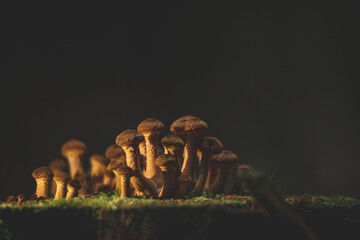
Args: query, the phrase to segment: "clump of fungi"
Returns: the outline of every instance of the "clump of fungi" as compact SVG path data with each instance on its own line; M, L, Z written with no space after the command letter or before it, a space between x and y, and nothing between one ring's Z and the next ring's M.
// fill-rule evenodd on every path
M217 194L240 191L239 182L233 180L233 186L227 186L229 177L234 176L234 170L248 165L239 165L237 155L229 150L223 150L223 143L218 138L202 135L208 128L207 123L197 117L188 115L175 120L170 127L170 134L160 137L166 127L162 122L153 118L149 118L143 121L137 126L137 130L129 129L122 132L116 137L115 142L106 149L105 156L97 154L92 155L89 160L90 166L89 177L84 169L83 164L87 150L85 143L75 139L67 141L62 147L62 154L68 161L58 160L54 161L47 167L38 168L32 174L37 183L36 194L29 199L46 199L51 198L51 192L55 200L63 198L70 199L78 196L85 196L118 189L121 193L121 198L144 195L143 196L154 198L181 198L191 193L199 193L205 190ZM14 197L9 197L8 201L12 203L16 201ZM230 190L224 193L225 189Z

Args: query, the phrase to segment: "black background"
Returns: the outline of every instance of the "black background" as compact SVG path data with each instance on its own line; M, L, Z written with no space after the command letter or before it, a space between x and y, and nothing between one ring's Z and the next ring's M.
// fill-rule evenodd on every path
M358 7L354 1L340 1L336 3L312 1L202 1L170 1L166 2L138 1L119 5L47 6L24 5L4 7L2 16L1 95L2 141L0 171L0 199L5 199L7 195L23 193L29 195L35 191L35 183L30 174L33 170L60 156L60 145L70 138L77 138L87 143L90 154L103 152L123 130L136 127L143 120L149 117L157 118L169 126L174 119L186 114L197 115L210 125L207 134L221 139L225 147L237 153L243 163L249 164L269 175L273 175L282 193L357 194L360 188L359 69L358 46L359 42Z

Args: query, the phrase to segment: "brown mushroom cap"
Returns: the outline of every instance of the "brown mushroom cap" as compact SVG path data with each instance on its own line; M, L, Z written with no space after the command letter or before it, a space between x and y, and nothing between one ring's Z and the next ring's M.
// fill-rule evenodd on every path
M125 157L125 153L123 149L119 146L116 144L112 144L112 145L108 147L105 153L106 158L111 159L116 158Z
M178 182L181 183L188 183L192 181L192 177L190 175L184 174L182 176L181 174L178 178Z
M56 159L52 161L49 165L49 167L53 172L58 171L64 172L68 170L68 163L65 161L61 159Z
M65 156L83 156L86 151L86 147L85 143L75 139L72 139L63 144L62 149L62 154Z
M90 157L90 162L93 163L97 163L107 165L109 162L110 161L103 156L98 154L95 154Z
M126 130L119 134L116 139L116 144L120 146L137 146L140 142L144 140L144 135L141 133L135 130L131 129L127 130Z
M204 137L199 146L199 149L203 152L209 152L213 154L220 154L223 149L223 145L221 142L221 141L214 137Z
M81 185L79 181L74 179L75 180L72 180L68 182L68 186L70 186L78 190L81 189Z
M158 156L155 161L155 165L159 167L170 166L168 165L174 164L176 163L176 159L172 156L168 154L165 154Z
M232 163L237 161L238 160L238 156L232 152L228 150L223 150L221 153L213 156L212 160L218 163Z
M55 181L67 181L71 179L69 174L65 172L55 172L53 179Z
M173 134L172 135L166 136L161 140L162 145L166 148L172 147L180 149L184 147L184 141L179 137Z
M110 171L112 171L126 165L125 161L119 160L114 160L116 161L111 161L107 166L107 170Z
M164 124L160 121L154 118L149 118L143 121L138 125L137 130L138 131L142 133L151 133L149 132L161 133L164 129L165 128Z
M202 120L198 118L192 118L186 121L184 131L187 132L199 131L203 131L207 129L208 129L208 127L207 123Z
M33 178L37 179L38 178L52 178L54 174L53 173L50 169L51 168L45 167L41 167L37 169L32 173Z

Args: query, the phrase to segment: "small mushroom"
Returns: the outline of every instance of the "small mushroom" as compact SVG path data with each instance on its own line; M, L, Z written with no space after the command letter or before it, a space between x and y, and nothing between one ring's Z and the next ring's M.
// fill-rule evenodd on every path
M108 147L105 153L106 158L112 161L120 160L126 162L126 158L124 150L119 146L116 144L112 144L112 145ZM115 189L121 189L121 179L117 176L115 174Z
M82 142L78 140L74 139L66 142L62 147L62 152L63 156L67 158L69 164L70 170L70 175L72 179L75 179L75 175L77 180L79 180L79 181L81 185L81 189L79 193L84 195L88 194L88 186L86 178L86 174L83 167L82 160L83 157L86 151L86 145Z
M182 174L184 175L180 175L178 179L178 187L175 196L177 198L184 198L189 191L188 185L189 186L193 180L191 176L186 174ZM192 189L191 187L190 189Z
M55 195L54 200L61 199L66 197L67 185L67 184L70 179L70 177L68 173L64 172L56 172L54 175L53 180L56 184L56 191Z
M248 191L246 184L242 181L234 176L234 182L233 183L232 187L230 191L230 194L237 194L244 193L247 189ZM235 176L236 172L237 174L241 175L243 172L248 171L252 169L251 167L245 164L237 164L234 173Z
M35 179L37 184L36 191L37 198L42 197L43 197L46 199L50 197L50 184L52 180L54 174L53 173L48 167L41 167L33 171L32 175L34 179Z
M133 175L133 171L129 168L123 162L119 160L110 162L107 168L109 171L113 171L115 175L119 176L119 177L121 180L121 194L120 198L126 198L130 197L131 193L130 181L130 177Z
M162 138L161 142L165 150L165 154L169 154L176 158L176 160L177 160L175 165L177 172L177 177L179 176L181 172L181 168L183 163L183 158L182 156L184 147L184 143L182 139L176 135L172 134L173 135L164 136L166 137Z
M17 204L23 204L21 203L25 200L25 196L23 194L19 194L17 197Z
M161 172L162 180L163 184L160 192L159 195L160 198L168 198L172 196L175 185L174 177L176 173L175 171L175 167L176 161L175 157L169 154L164 154L156 158L155 164L160 168Z
M66 199L73 199L73 198L78 196L79 192L79 189L81 189L81 185L79 181L77 180L72 180L68 182L67 186L67 190Z
M104 174L103 182L102 183L98 183L95 188L95 193L104 192L110 192L114 187L115 182L114 181L114 173L107 170L106 171ZM120 185L121 187L121 184Z
M158 137L160 133L165 129L164 124L160 121L156 119L152 118L148 118L140 123L137 128L137 131L142 133L144 135L146 147L146 168L144 176L153 180L159 188L162 184L162 180L160 176L160 169L155 165L155 161L157 156L158 150Z
M11 195L7 197L7 203L9 203L13 205L17 204L16 203L16 197L12 195Z
M136 130L129 129L123 132L117 136L116 140L116 144L122 147L126 155L126 165L131 168L134 174L130 179L132 186L139 192L144 194L149 197L157 197L157 187L155 183L152 179L146 178L143 174L140 168L139 162L137 156L137 152L139 143L144 140L144 135Z
M228 178L228 174L231 166L236 163L238 159L237 155L232 152L227 150L223 150L221 153L213 156L213 161L217 163L216 164L217 168L216 177L213 184L211 185L210 190L212 192L216 194L221 194L224 190L225 185Z
M36 194L37 193L33 193L30 197L31 202L32 201L36 201L38 198Z
M90 157L90 167L91 165L90 172L90 182L91 188L93 192L96 192L96 187L98 184L102 184L104 177L104 176L107 171L106 166L109 162L109 160L102 156L97 154L95 154Z
M61 159L54 159L49 165L50 170L55 174L57 173L55 172L68 172L68 163L65 161ZM52 180L51 187L51 192L54 196L56 192L56 183L53 181Z
M214 154L218 154L222 151L223 147L221 141L214 137L205 137L201 142L199 146L199 148L201 152L201 163L199 172L199 176L196 183L195 189L202 191L204 185L208 174L209 168L209 162L213 155Z

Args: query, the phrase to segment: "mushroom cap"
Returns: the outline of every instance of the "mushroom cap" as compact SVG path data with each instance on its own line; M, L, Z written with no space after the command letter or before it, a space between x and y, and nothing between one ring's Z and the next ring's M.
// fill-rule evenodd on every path
M116 142L116 144L122 147L131 147L129 146L135 147L142 141L144 140L144 135L141 133L135 130L131 129L124 131L118 135L115 142Z
M109 162L110 161L103 156L98 154L93 154L90 158L90 160L91 164L100 163L98 164L107 165Z
M120 166L117 170L116 170L118 174L122 175L131 176L133 175L133 170L125 165Z
M61 159L57 159L53 160L49 165L49 167L53 172L57 171L61 171L63 172L68 170L68 163L65 161Z
M70 181L69 181L67 185L68 187L72 187L76 189L77 190L81 189L81 185L79 181L75 179L74 179Z
M11 195L7 197L7 203L9 203L15 201L16 201L16 197L12 195Z
M149 118L143 121L138 125L137 130L138 131L142 133L161 133L164 129L165 128L164 124L160 121L154 118Z
M208 129L208 126L206 122L198 118L192 118L188 120L187 120L185 124L185 129L184 127L185 132L192 132L199 131L203 131Z
M192 181L192 177L191 176L187 174L182 174L184 175L180 175L178 178L178 182L181 183L188 183Z
M126 167L126 165L125 161L119 160L114 160L116 161L111 161L107 166L107 170L110 171L112 171L121 167L125 165Z
M233 163L237 161L238 160L238 156L232 152L228 150L223 150L221 153L213 156L212 161L219 163Z
M155 165L159 167L162 167L171 165L176 163L176 159L172 156L168 154L163 154L159 156L158 156L155 161Z
M54 174L53 173L50 169L51 168L45 167L41 167L34 170L32 174L33 178L37 179L38 178L52 178Z
M105 153L105 157L109 159L125 157L125 153L123 149L119 146L117 144L113 144L107 148Z
M179 137L173 134L171 135L165 136L161 141L162 145L166 148L172 147L180 149L184 147L184 141Z
M65 172L55 172L53 179L55 181L67 181L71 179L69 174Z
M223 145L220 140L214 137L204 137L199 146L199 149L203 152L209 152L213 154L220 154L223 149Z
M67 157L70 156L81 156L85 153L87 148L85 144L81 141L74 139L73 139L64 143L62 147L62 152L63 156Z

